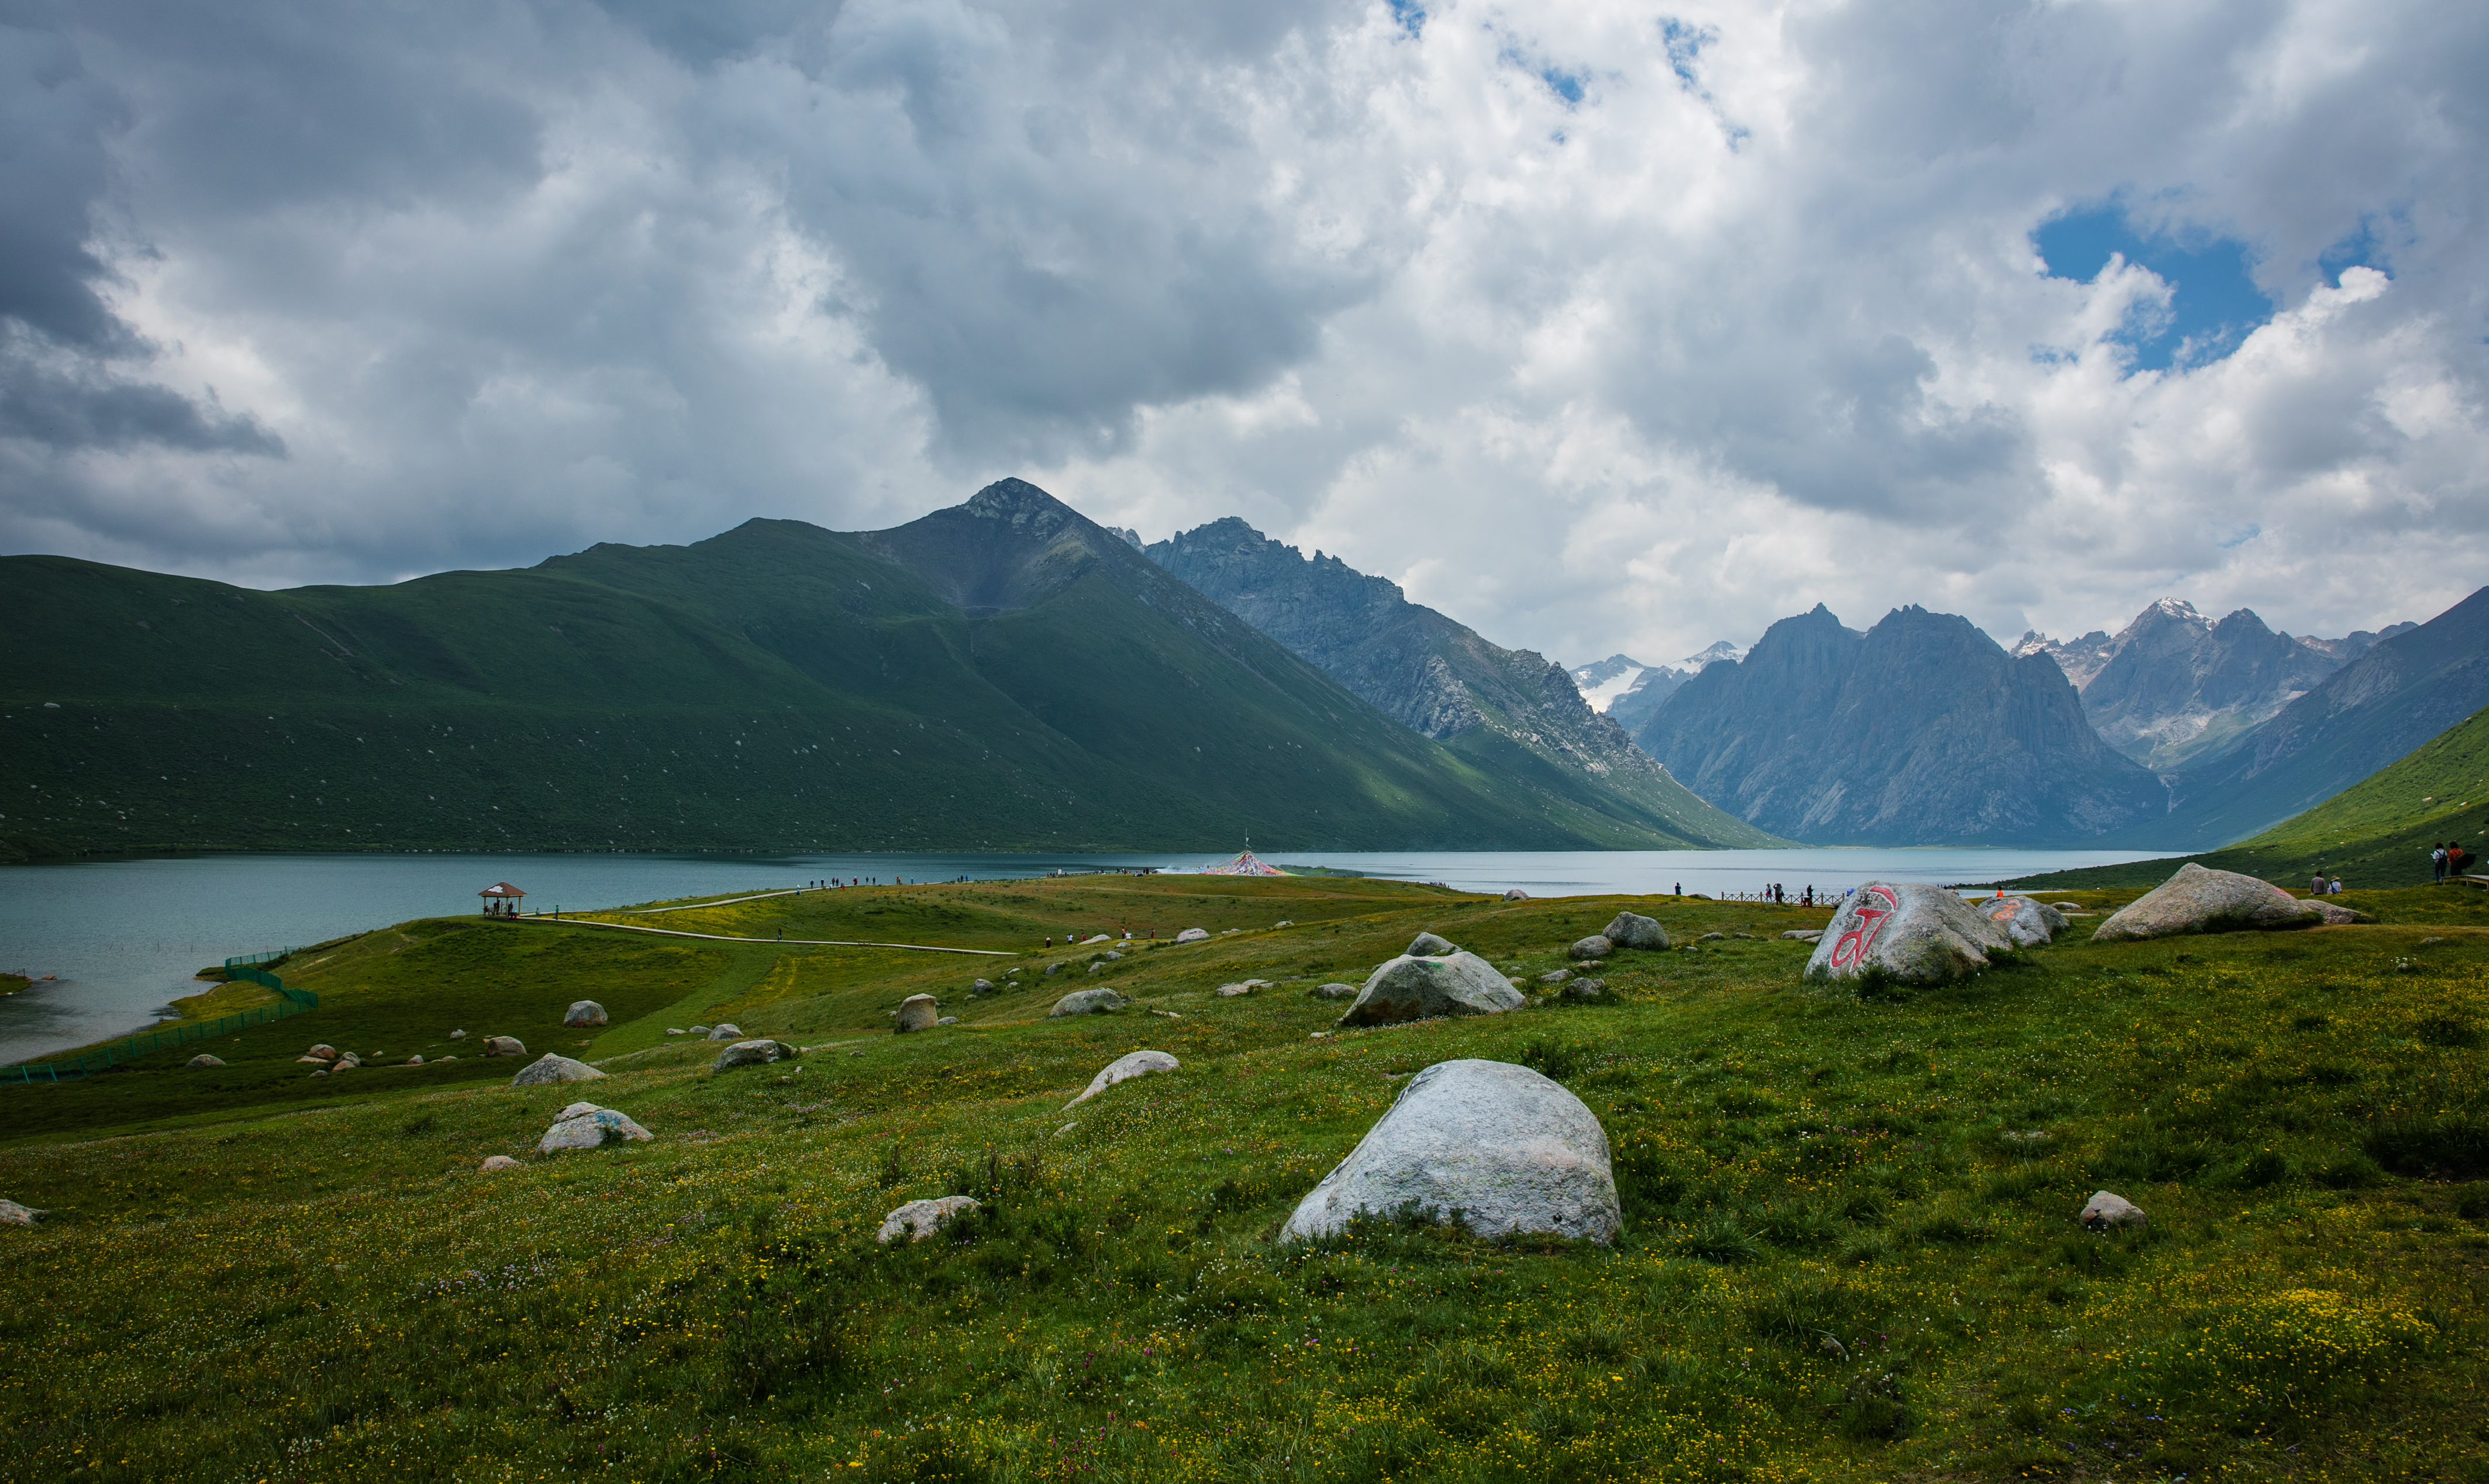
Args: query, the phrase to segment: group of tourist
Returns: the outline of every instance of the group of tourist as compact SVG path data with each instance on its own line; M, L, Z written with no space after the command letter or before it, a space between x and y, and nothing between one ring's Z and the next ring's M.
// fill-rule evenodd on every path
M2441 883L2463 874L2477 859L2457 842L2450 841L2442 843L2432 842L2431 859L2434 882Z

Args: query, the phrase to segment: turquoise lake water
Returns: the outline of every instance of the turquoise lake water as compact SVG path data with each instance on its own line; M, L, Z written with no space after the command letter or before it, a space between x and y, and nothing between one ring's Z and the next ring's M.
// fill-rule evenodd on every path
M196 991L195 971L231 956L317 942L411 919L477 911L477 892L504 879L528 891L528 907L589 909L854 877L889 880L991 879L1146 866L1172 870L1198 870L1219 858L1202 854L1033 855L876 853L788 857L546 854L227 854L0 867L0 970L54 977L0 1003L0 1064L18 1062L148 1026L173 998ZM1960 848L1795 850L1654 852L1260 852L1271 863L1333 866L1371 875L1497 893L1515 886L1539 896L1667 893L1677 887L1714 897L1753 894L1777 881L1793 897L1805 886L1837 890L1873 878L1964 884L2148 857L2152 853Z

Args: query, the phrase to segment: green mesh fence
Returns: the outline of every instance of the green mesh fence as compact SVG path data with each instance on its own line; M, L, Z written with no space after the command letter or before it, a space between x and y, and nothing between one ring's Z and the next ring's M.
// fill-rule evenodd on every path
M296 950L284 949L223 960L229 979L248 981L273 990L279 997L275 1004L256 1007L212 1020L178 1022L70 1058L42 1063L0 1066L0 1083L52 1083L92 1074L152 1053L223 1036L249 1026L269 1023L317 1008L320 1002L315 992L291 988L264 966L280 960Z

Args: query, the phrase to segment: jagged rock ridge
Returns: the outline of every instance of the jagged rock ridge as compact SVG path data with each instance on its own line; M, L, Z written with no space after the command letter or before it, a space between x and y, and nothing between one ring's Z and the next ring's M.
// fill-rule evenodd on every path
M2013 647L2016 655L2044 653L2055 660L2081 695L2085 713L2112 748L2164 773L2217 754L2380 641L2414 627L2407 623L2330 640L2277 634L2250 610L2238 610L2215 623L2185 601L2165 597L2149 606L2113 639L2099 631L2061 644L2030 632Z
M1533 651L1504 649L1435 610L1409 602L1397 585L1318 552L1309 557L1231 516L1144 548L1150 559L1329 674L1357 696L1417 731L1496 765L1524 764L1534 785L1706 844L1764 844L1768 837L1703 804L1635 746L1621 726L1589 707L1564 669Z
M2061 846L2084 842L2161 814L2166 793L2152 774L2106 747L2084 718L2078 699L2052 657L2011 655L1965 619L1911 607L1896 610L1865 635L1847 629L1821 604L1808 614L1777 622L1741 661L1712 665L1678 689L1636 736L1642 745L1704 798L1775 834L1817 843L1896 844L1960 842Z

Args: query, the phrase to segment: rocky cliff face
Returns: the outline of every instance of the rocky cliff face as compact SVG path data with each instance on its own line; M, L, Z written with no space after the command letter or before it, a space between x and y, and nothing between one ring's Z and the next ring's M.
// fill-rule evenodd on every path
M2489 705L2489 588L2483 588L2424 625L2399 624L2384 632L2358 656L2225 747L2206 754L2171 778L2173 808L2168 818L2134 837L2137 843L2194 849L2244 839L2323 802L2408 755L2432 738Z
M1641 744L1702 797L1775 834L1817 843L1896 844L1960 842L2063 846L2085 842L2160 815L2166 796L2157 778L2102 743L2056 661L2045 654L2012 656L1965 619L1913 607L1896 610L1865 635L1848 630L1820 604L1809 614L1776 623L1741 662L1713 664L1677 690L1637 735Z
M1409 727L1491 765L1520 767L1540 787L1605 812L1617 812L1702 844L1760 844L1769 837L1702 803L1633 744L1621 727L1589 707L1564 669L1533 651L1503 649L1436 610L1409 603L1397 585L1317 552L1310 559L1232 516L1144 548L1150 559L1338 680L1348 690Z
M2158 771L2169 771L2217 753L2379 642L2380 635L2363 631L2333 640L2293 637L2272 631L2252 610L2239 610L2215 623L2182 600L2162 598L2144 610L2113 639L2099 631L2061 644L2028 632L2013 653L2049 655L2080 692L2085 712L2110 746ZM2406 632L2412 624L2395 624L2383 632L2388 636Z

